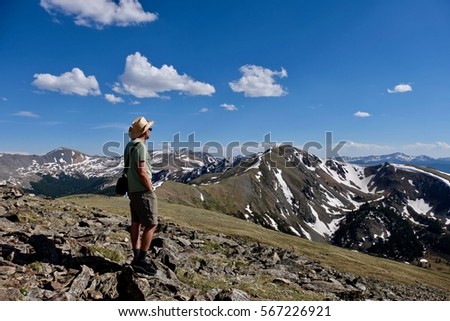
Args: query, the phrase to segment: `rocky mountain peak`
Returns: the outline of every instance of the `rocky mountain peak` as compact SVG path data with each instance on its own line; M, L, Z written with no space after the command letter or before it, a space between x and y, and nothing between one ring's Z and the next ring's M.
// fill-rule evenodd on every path
M83 161L88 157L90 157L88 155L76 150L64 147L60 147L58 148L53 150L44 155L44 160L47 160L48 162L52 162L71 165L69 164L75 164L79 163Z

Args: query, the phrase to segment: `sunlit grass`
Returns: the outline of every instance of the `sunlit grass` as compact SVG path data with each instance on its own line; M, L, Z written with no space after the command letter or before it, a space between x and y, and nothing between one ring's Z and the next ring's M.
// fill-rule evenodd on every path
M261 227L261 226L220 213L190 206L169 203L160 199L159 204L160 216L167 221L187 228L216 234L221 233L246 239L250 242L257 242L289 250L308 257L313 260L318 260L322 264L343 272L348 272L360 276L416 285L425 284L450 291L450 277L447 270L442 271L422 268L416 266L372 256L323 243L314 242ZM96 207L117 215L129 215L128 202L127 198L88 195L90 196L74 196L63 198L67 201L70 201L80 205Z

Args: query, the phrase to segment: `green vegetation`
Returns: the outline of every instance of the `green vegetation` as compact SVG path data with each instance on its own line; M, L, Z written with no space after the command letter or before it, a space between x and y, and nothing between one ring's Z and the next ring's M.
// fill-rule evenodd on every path
M37 182L30 182L34 194L43 195L54 198L79 193L89 193L102 191L104 185L107 179L100 177L94 177L88 178L81 175L77 175L73 176L62 173L56 178L51 175L43 175L41 179ZM104 191L107 193L111 191Z
M223 250L223 248L217 243L216 243L209 241L205 241L203 245L202 246L203 249L205 250L217 252L222 252Z
M114 232L109 235L110 240L111 239L117 241L128 241L130 236L129 237L129 233L123 232Z
M275 292L277 301L323 301L327 298L323 295L308 291L303 290L299 285L295 284L273 283L273 277L268 276L266 277L262 277L243 280L235 284L234 288L241 290L253 296L257 297L261 300L273 300ZM177 272L177 276L180 281L202 291L208 291L219 288L226 288L230 282L226 282L225 280L213 279L204 275L188 272L190 271L179 270Z
M94 245L91 249L91 250L93 253L97 253L110 260L116 262L123 262L125 259L121 253L121 252L111 249L103 247L95 246Z
M43 271L43 268L41 262L34 262L30 264L30 268L34 270L34 271L41 272Z

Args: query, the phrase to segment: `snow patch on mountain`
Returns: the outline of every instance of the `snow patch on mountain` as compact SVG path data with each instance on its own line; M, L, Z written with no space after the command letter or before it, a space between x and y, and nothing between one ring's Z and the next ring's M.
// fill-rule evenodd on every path
M290 226L289 229L296 235L300 237L302 236L294 227Z
M388 230L384 230L386 231L383 231L381 235L379 235L375 233L374 234L373 238L376 239L380 238L384 240L388 240L391 235L391 234Z
M276 178L277 178L278 182L280 185L283 193L286 199L289 203L292 207L293 206L293 202L291 201L295 198L294 197L286 182L285 181L282 176L282 170L280 169L274 169L274 173Z
M163 152L161 151L154 151L150 153L151 162L152 164L157 163L161 163L163 160Z
M326 190L323 190L323 195L324 195L326 199L326 203L330 206L336 208L345 208L345 205L337 198Z
M301 225L297 223L297 225L300 229L302 233L308 240L312 240L312 238L310 234L310 233L307 232ZM293 229L291 226L291 230L294 230L296 229ZM299 236L301 236L300 234Z
M319 167L325 172L330 175L333 179L349 187L356 188L365 193L370 193L369 186L372 180L375 175L373 175L366 177L364 173L365 168L360 166L349 164L334 162L333 163L336 167L332 167L327 166L323 163L320 163Z
M309 204L308 203L309 209L310 207L311 212L314 217L315 218L314 223L307 223L309 226L321 235L323 236L330 233L328 226L323 222L320 219L318 214L314 208Z
M413 200L408 199L408 206L410 206L416 213L421 214L427 214L432 210L432 206L431 206L423 199L419 199Z
M279 230L278 225L273 218L272 218L267 214L266 213L263 217L268 225L270 225L273 229L278 231Z
M253 169L259 169L259 168L261 164L261 155L258 155L258 157L256 161L249 167L244 171L246 172Z
M247 210L247 213L244 213L244 216L247 218L245 219L249 219L251 215L252 216L253 216L253 212L250 207L250 204L248 204L245 209L246 212Z

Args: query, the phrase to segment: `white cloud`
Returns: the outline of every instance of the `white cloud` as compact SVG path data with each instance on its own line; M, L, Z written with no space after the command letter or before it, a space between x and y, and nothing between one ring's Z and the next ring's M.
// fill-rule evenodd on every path
M119 93L128 93L139 98L160 97L159 93L171 91L179 91L193 96L200 95L210 96L215 92L215 88L209 84L195 81L186 74L180 75L173 66L164 65L159 69L148 62L147 58L137 52L134 54L129 55L126 59L125 71L120 77L121 83L115 83L113 90Z
M66 72L59 76L55 76L50 74L34 74L35 79L32 84L40 89L45 90L60 92L63 94L75 94L83 96L90 95L99 95L101 94L98 83L94 75L86 77L82 70L78 68L73 68L71 72Z
M230 88L235 92L243 92L246 97L279 97L287 94L283 87L275 82L275 77L283 78L287 77L287 71L283 68L279 72L270 70L259 66L251 65L244 65L239 69L243 76L238 80L229 83Z
M141 102L136 100L130 101L130 104L133 105L137 105L141 104Z
M450 146L448 143L444 142L425 143L417 142L417 143L405 145L400 149L404 152L413 155L427 155L433 157L449 157L450 151Z
M389 89L387 89L388 93L404 93L412 91L412 87L408 84L398 84L400 85L396 85L393 90Z
M17 155L30 155L30 153L29 152L19 151L4 150L0 150L0 154L4 154Z
M109 25L126 26L155 21L158 18L156 14L144 11L139 1L135 0L120 0L119 2L111 0L97 0L93 1L83 0L41 0L40 4L45 10L51 14L59 12L65 15L73 16L76 24L84 26L101 28Z
M230 111L237 111L238 109L235 105L231 104L227 104L226 103L219 105L225 109L225 110Z
M202 113L205 113L209 111L210 110L206 107L204 107L200 109L201 114Z
M1 97L1 100L6 101L7 101L9 100L5 97Z
M355 117L363 118L370 117L371 115L370 113L366 112L359 111L355 113L354 114Z
M374 144L362 143L351 141L347 141L339 153L342 156L360 156L377 155L391 153L395 151L394 147L387 145L380 145Z
M424 148L428 149L439 148L450 149L450 145L444 142L426 143L424 143L418 142L413 144L407 145L405 145L404 148Z
M113 104L125 102L124 101L121 97L118 97L113 94L105 94L105 99L111 103Z
M32 118L39 118L39 116L38 115L33 113L34 112L26 111L21 111L12 115L15 116L25 117Z

